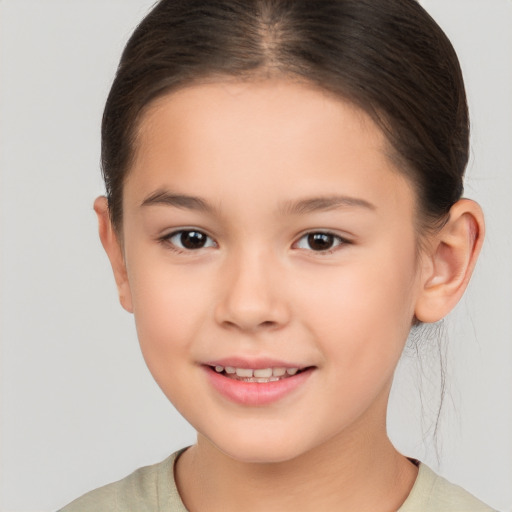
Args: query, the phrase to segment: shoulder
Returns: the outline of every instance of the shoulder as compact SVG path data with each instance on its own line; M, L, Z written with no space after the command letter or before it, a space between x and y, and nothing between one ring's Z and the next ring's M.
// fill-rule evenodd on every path
M100 510L107 512L126 512L135 510L139 512L151 512L159 510L168 510L174 512L186 512L177 491L174 479L174 463L183 450L173 454L162 462L153 465L140 468L123 479L99 488L84 495L63 508L58 512L96 512Z
M409 496L405 502L399 510L399 512L496 512L491 508L483 503L461 487L453 484L438 475L427 466L420 463L418 476Z

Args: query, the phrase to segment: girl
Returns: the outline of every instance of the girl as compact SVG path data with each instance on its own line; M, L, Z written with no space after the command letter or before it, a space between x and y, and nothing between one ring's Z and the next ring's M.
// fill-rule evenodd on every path
M65 512L97 510L229 511L242 509L252 511L486 511L492 509L396 450L386 434L386 411L393 375L411 328L440 320L455 306L467 286L483 240L483 215L477 203L461 198L463 173L468 159L468 117L463 82L456 55L445 35L415 0L328 0L320 2L289 0L160 1L138 27L126 47L105 108L102 131L102 159L107 195L95 201L101 240L111 262L122 306L134 314L141 348L148 367L162 391L198 432L197 443L156 465L140 469L123 480L91 492L64 508Z

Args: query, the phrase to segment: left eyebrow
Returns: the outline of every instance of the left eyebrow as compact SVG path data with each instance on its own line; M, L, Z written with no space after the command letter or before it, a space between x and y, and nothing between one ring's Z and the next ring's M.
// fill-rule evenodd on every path
M356 207L375 211L376 209L375 205L363 199L346 196L326 196L324 197L316 197L303 199L296 201L287 202L282 205L281 209L284 213L293 215L300 214L304 214L341 208L349 208Z

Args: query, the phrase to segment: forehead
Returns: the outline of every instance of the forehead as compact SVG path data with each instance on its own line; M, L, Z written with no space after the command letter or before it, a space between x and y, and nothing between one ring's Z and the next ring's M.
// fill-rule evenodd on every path
M387 149L387 142L381 131L364 111L348 101L308 83L280 78L239 81L234 80L197 83L162 96L151 103L142 116L137 133L139 143L143 143L148 138L171 128L174 120L174 128L179 128L180 133L187 135L189 130L193 129L197 131L196 135L208 136L208 130L228 130L236 128L236 133L241 137L252 136L251 144L255 145L263 135L280 143L302 132L314 143L313 132L304 133L316 124L325 125L327 129L334 128L329 134L339 140L340 136L348 136L346 128L353 128L352 135L363 142ZM343 123L345 134L340 133L335 128ZM323 130L317 134L325 138L327 130ZM360 140L363 131L367 140Z
M377 201L383 193L393 196L398 183L404 186L404 177L397 170L389 156L389 146L382 132L366 113L352 104L307 84L278 79L248 82L220 82L197 84L163 96L151 104L141 120L137 138L137 148L133 166L127 180L127 188L149 193L163 187L189 186L210 194L218 192L225 198L230 192L233 197L251 196L257 196L257 191L284 195L304 195L316 192L324 195L335 186L338 193L364 195L371 202Z

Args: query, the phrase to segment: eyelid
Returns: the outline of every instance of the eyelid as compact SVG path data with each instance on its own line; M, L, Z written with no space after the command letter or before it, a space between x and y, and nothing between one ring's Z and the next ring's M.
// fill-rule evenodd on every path
M212 236L208 234L205 230L191 226L187 226L172 230L158 237L158 241L164 245L177 252L186 253L198 252L202 249L208 249L214 247L218 247L218 244ZM295 242L292 244L292 248L302 250L320 255L331 254L343 246L354 243L350 239L344 236L327 229L313 229L302 233L297 237ZM327 235L333 238L335 243L332 247L324 250L315 250L311 248L298 247L299 242L310 235L321 234ZM207 241L205 246L194 249L183 247L171 239L187 232L196 232L205 236Z
M167 247L177 252L182 253L191 253L200 251L202 249L208 249L212 247L218 247L217 243L212 236L205 232L205 230L193 227L181 227L181 228L173 230L163 235L158 237L158 241ZM199 233L205 236L209 241L205 246L196 249L192 249L183 247L172 241L172 238L177 237L187 232L194 232Z
M349 245L353 243L350 239L339 234L329 230L317 229L313 229L303 233L297 238L292 247L301 250L307 251L312 253L321 255L330 254L338 250L345 245ZM327 235L333 237L337 243L332 247L328 249L315 251L314 249L308 248L304 248L298 247L299 242L309 236L315 234L322 234Z

